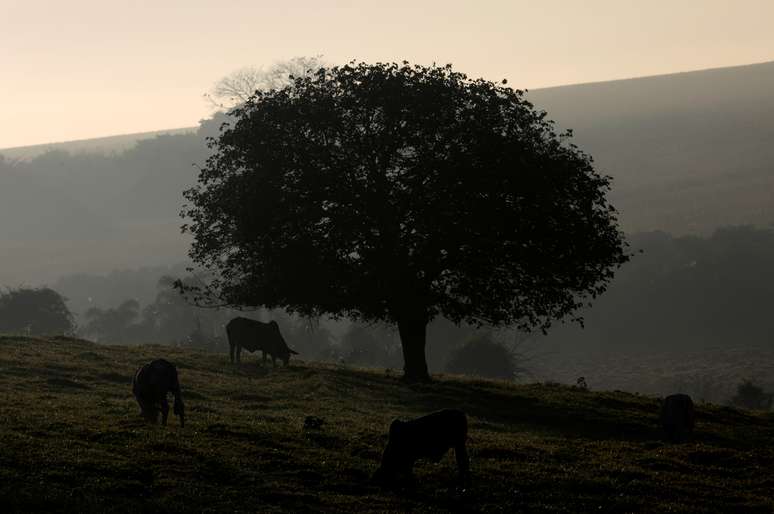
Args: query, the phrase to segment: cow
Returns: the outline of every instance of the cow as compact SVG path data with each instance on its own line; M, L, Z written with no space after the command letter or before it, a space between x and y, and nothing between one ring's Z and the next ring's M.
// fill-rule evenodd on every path
M281 359L286 367L289 362L290 355L299 353L288 347L280 332L277 322L273 320L267 323L241 317L237 317L228 322L226 328L230 350L230 359L233 364L236 350L236 362L239 363L242 349L253 352L261 349L263 356L263 363L266 363L267 354L271 355L273 364L276 368L276 358Z
M694 429L694 406L691 397L685 394L674 394L667 397L663 400L661 414L661 422L667 439L674 442L679 442L685 439L688 434Z
M388 442L383 454L381 465L372 477L376 483L391 484L400 474L411 479L414 462L419 459L427 459L438 463L450 448L454 448L459 474L460 487L466 487L470 484L469 460L466 448L467 432L467 419L464 412L454 409L444 409L410 421L394 420L390 425Z
M170 391L174 397L174 414L180 417L180 427L183 428L185 418L183 401L176 367L165 359L157 359L139 368L132 379L132 391L141 409L141 415L148 421L154 424L158 422L158 415L161 411L162 419L162 425L166 426L169 410L167 395Z

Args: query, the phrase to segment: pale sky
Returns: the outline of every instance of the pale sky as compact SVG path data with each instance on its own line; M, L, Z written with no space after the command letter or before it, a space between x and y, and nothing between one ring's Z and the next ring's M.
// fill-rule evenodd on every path
M190 126L211 112L202 95L221 77L245 65L266 65L296 56L323 55L328 62L341 63L351 60L453 63L459 71L493 80L507 78L513 87L531 88L677 72L774 60L774 0L467 0L382 0L378 1L286 0L269 2L264 0L0 0L0 148Z

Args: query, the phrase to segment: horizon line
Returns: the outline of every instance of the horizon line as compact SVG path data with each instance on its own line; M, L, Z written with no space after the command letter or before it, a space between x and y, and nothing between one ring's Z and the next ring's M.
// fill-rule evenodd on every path
M672 76L719 71L728 71L736 69L765 65L774 65L774 59L750 63L694 69L689 70L654 74L583 82L562 84L532 88L514 88L528 92L545 91L563 88L580 87L611 83L660 78ZM155 129L133 132L125 132L68 140L52 141L0 148L0 151L29 149L40 146L70 144L112 138L158 134L172 131L197 130L198 125L182 127Z

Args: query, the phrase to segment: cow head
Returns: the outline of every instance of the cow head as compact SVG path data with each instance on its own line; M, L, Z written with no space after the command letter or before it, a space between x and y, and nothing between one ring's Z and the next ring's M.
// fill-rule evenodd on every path
M410 436L406 429L406 423L399 420L394 420L390 426L388 443L383 454L381 465L373 475L372 481L383 484L392 482L399 473L410 473L411 467L411 460L405 456L407 440Z
M287 348L287 353L281 356L284 366L287 366L289 362L290 356L291 355L298 355L298 352L295 351L289 348Z

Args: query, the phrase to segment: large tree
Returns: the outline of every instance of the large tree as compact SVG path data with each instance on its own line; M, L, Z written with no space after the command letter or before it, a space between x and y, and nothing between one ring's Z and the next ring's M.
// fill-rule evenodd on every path
M453 321L546 330L553 320L572 316L577 308L604 291L616 268L628 259L613 207L606 200L610 179L595 172L591 158L569 142L570 134L557 134L547 116L524 99L521 91L481 79L471 80L449 67L354 63L299 78L284 88L260 92L232 111L234 121L209 143L215 152L201 169L198 185L184 193L190 203L183 210L193 242L190 254L195 262L216 272L211 289L229 304L283 308L306 315L344 315L367 321L385 321L397 324L403 350L405 379L428 379L425 355L426 325L439 314Z

